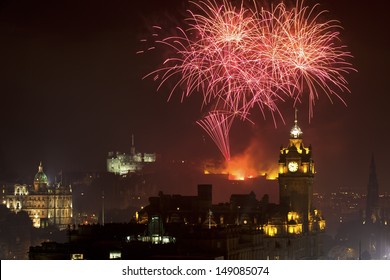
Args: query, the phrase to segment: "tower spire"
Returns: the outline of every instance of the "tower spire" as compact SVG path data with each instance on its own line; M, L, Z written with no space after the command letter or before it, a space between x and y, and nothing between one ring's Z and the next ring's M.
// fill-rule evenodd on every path
M298 120L297 113L298 111L296 107L295 109L295 114L294 125L290 131L290 137L295 139L300 138L301 138L302 133L303 135L302 131L298 125Z
M366 212L366 216L369 221L374 222L375 222L378 217L377 216L378 203L379 195L379 190L377 177L376 172L376 167L374 158L374 154L372 154L371 159L369 170L369 178L367 190Z
M38 172L43 172L43 169L42 162L41 160L38 168Z
M297 120L297 113L298 111L296 107L295 109L295 118L294 123L296 126L298 121Z
M134 134L132 134L131 141L132 142L131 147L131 155L133 155L134 157L135 153L135 146L134 141L135 143L134 138Z

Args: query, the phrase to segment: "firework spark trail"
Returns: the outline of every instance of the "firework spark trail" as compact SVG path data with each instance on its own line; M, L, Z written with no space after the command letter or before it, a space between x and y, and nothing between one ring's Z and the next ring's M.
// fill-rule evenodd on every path
M351 56L340 43L340 27L338 22L334 20L319 22L325 10L317 12L318 4L311 9L304 5L304 1L297 0L296 5L289 9L283 2L268 9L260 8L256 2L244 6L244 0L237 7L227 0L205 0L200 2L190 1L194 9L188 10L189 16L186 20L187 28L177 27L177 35L167 37L161 40L156 39L155 43L167 46L174 54L165 60L162 67L150 73L146 77L153 76L155 80L160 80L157 91L169 80L178 78L171 89L168 101L177 90L182 90L182 101L194 93L203 95L202 109L209 108L210 114L198 123L212 138L226 158L230 158L229 141L228 137L233 120L238 117L245 120L254 108L260 109L265 119L266 111L270 112L276 125L275 114L283 120L283 116L278 107L278 103L293 98L295 107L297 102L301 102L304 93L307 92L309 101L309 120L313 115L313 107L321 91L330 98L335 96L345 103L337 91L349 91L344 75L354 70L348 60Z
M197 4L193 2L203 13L199 14L191 12L192 18L188 19L191 30L200 36L196 46L201 48L196 49L197 54L201 57L202 62L209 66L206 80L208 84L207 90L203 92L206 104L216 99L222 100L227 106L223 109L233 108L244 116L257 104L260 109L269 109L272 114L278 111L274 101L284 99L279 95L280 91L285 95L287 90L283 88L290 84L289 80L285 85L279 80L274 79L275 71L270 70L270 63L265 58L272 49L257 46L263 46L262 40L268 36L260 34L269 22L262 17L257 17L257 11L249 8L244 8L243 4L237 8L227 1L223 1L220 5L215 1L202 1ZM195 71L201 68L196 66ZM271 30L267 35L273 34Z
M168 100L178 88L182 89L182 100L195 92L203 93L203 105L212 104L225 104L225 110L232 108L236 111L249 113L250 109L257 103L267 100L260 108L271 108L273 112L276 105L267 103L276 98L269 98L269 90L264 86L270 83L271 79L269 72L260 62L259 58L249 59L250 55L254 56L252 48L258 35L257 30L258 21L253 15L253 11L241 7L236 9L227 1L223 1L223 5L219 5L215 2L203 1L198 3L192 2L203 13L199 14L189 11L191 15L187 20L189 26L187 30L180 28L176 29L180 33L176 36L171 36L156 42L168 46L174 51L175 55L164 61L164 66L150 73L146 76L153 76L161 81L157 90L168 80L178 75L179 79L172 88ZM259 56L258 51L255 55Z
M303 5L304 1L301 2L297 1L296 6L290 10L282 3L277 6L273 13L278 26L278 39L281 47L278 52L277 64L281 65L286 70L285 72L294 82L294 86L290 88L292 96L298 103L306 90L309 98L309 119L313 117L313 108L315 100L319 98L319 91L325 93L332 102L331 96L335 96L345 103L342 97L337 93L335 89L342 91L349 91L346 80L343 75L355 70L347 60L352 57L350 53L345 50L346 46L338 45L341 26L338 21L332 20L320 22L319 18L327 11L321 11L317 12L318 4L311 8Z
M202 119L197 121L197 124L201 126L208 134L220 150L226 161L230 160L229 134L233 121L234 117L228 115L224 112L218 111L213 111L208 113L208 115Z

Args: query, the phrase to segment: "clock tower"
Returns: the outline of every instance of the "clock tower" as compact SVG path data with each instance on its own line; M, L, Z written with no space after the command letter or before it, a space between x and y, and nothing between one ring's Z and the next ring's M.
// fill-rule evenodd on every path
M297 116L297 110L295 110L295 118L294 125L290 131L290 137L288 147L281 146L278 166L279 172L278 180L279 182L279 201L282 211L289 212L296 212L300 217L303 224L303 232L309 232L309 225L310 215L312 211L312 201L314 177L314 163L312 159L312 151L311 144L309 147L305 147L303 143L302 136L303 133L298 125Z

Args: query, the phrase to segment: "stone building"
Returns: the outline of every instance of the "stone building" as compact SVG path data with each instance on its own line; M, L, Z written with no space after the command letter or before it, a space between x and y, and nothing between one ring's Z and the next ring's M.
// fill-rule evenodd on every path
M72 222L73 215L72 210L72 191L71 186L63 186L61 183L57 183L50 185L47 177L43 170L42 162L39 164L38 171L34 178L33 185L21 184L16 184L12 187L7 189L3 188L3 204L12 211L16 213L21 211L25 211L33 222L33 226L37 228L44 228L50 225L56 226L60 229L66 229Z

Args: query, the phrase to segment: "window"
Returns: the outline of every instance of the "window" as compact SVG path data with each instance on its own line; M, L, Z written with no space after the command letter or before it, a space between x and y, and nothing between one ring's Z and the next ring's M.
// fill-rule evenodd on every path
M119 251L111 251L109 254L109 259L121 259L121 252Z
M78 254L76 253L77 254L72 254L71 256L71 260L83 260L83 254L79 253Z

